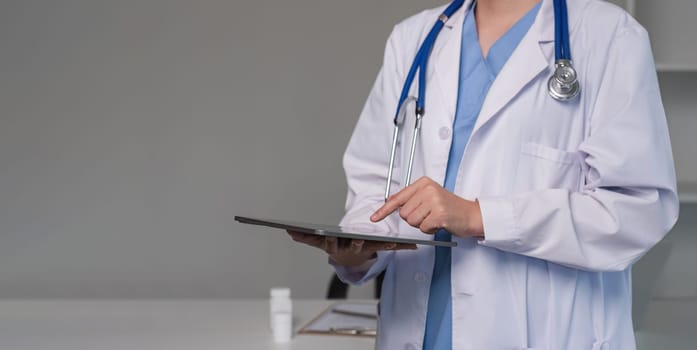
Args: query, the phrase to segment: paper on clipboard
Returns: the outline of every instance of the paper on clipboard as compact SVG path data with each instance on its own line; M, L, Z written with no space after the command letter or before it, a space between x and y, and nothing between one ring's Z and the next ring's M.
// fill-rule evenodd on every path
M375 337L377 330L377 307L376 303L370 302L340 302L332 305L311 321L306 324L299 330L299 334L343 335L348 336Z

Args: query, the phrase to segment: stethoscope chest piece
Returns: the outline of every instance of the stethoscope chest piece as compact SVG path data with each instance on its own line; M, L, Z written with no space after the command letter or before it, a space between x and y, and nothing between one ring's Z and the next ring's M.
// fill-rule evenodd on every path
M559 101L566 101L574 98L580 93L580 85L577 78L577 74L572 65L570 60L559 60L555 62L555 72L549 79L548 84L548 88L550 96Z

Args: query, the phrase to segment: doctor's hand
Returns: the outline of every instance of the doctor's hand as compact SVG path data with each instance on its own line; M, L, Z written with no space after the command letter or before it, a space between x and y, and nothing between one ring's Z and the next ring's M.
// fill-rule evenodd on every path
M353 267L362 265L377 256L377 252L383 250L401 250L408 249L412 250L418 248L413 244L393 243L340 238L309 234L291 231L287 231L294 241L306 244L325 251L335 263L342 266Z
M454 235L462 237L484 237L481 212L478 201L469 201L455 195L428 177L422 177L399 192L389 197L385 204L371 216L370 220L376 223L398 209L400 217L410 225L420 229L423 233L434 234L440 229L444 229Z

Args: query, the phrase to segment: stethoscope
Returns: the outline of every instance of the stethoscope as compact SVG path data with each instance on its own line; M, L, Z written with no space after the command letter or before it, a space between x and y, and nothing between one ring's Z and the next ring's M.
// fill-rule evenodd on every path
M415 57L412 65L408 73L399 99L397 111L394 118L394 127L385 194L385 200L389 198L400 128L406 113L405 107L415 101L415 123L409 156L405 185L410 185L417 141L425 111L426 81L426 75L429 57L435 42L441 30L450 17L463 6L465 0L454 0L441 14L424 40ZM578 95L580 88L576 72L572 65L569 43L568 20L567 15L566 0L553 0L555 27L555 71L548 81L548 90L551 97L559 101L565 101L573 99ZM409 96L409 92L416 76L418 70L419 76L418 93L417 97Z

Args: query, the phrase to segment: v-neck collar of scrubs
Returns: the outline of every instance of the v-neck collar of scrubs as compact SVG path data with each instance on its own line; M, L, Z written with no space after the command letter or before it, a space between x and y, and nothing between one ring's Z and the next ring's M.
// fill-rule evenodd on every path
M540 1L515 23L491 45L485 57L482 51L477 28L475 11L477 1L473 1L470 9L463 23L463 50L462 54L465 54L464 47L468 41L477 45L467 45L468 49L467 52L478 55L482 62L487 68L492 76L496 77L507 61L534 21L542 2Z

